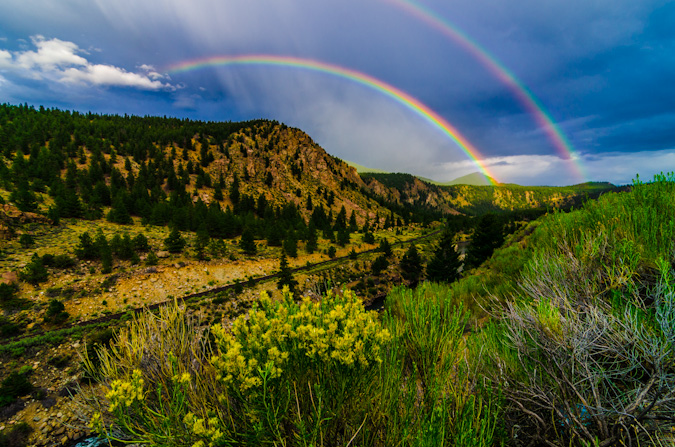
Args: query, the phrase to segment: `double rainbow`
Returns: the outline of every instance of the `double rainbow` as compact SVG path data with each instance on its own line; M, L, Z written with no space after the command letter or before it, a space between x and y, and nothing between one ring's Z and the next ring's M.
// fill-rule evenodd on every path
M581 163L581 159L565 136L561 129L556 125L541 103L526 86L517 79L515 75L486 50L455 26L433 11L413 0L382 0L399 8L445 35L475 58L497 78L509 87L512 92L519 101L532 116L547 135L562 159L571 161L576 176L584 182L587 178L585 169Z
M439 129L457 145L461 148L466 155L471 158L480 171L491 183L495 184L494 176L488 170L484 163L484 158L479 152L457 129L428 107L410 95L374 77L354 70L323 62L303 58L269 55L243 55L239 56L221 56L185 61L168 67L167 71L172 74L183 73L208 67L239 66L272 66L302 69L327 74L351 81L370 88L383 94L409 109Z

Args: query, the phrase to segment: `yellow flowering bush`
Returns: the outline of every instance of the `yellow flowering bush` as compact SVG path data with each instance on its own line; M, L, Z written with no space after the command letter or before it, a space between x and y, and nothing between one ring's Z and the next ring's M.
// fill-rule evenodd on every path
M211 332L215 339L216 353L211 360L218 380L225 385L226 392L219 397L222 403L244 409L241 423L265 429L251 434L254 442L263 442L280 438L280 427L295 426L299 436L314 436L302 431L313 424L315 430L333 431L332 436L340 437L343 432L353 434L363 420L362 414L371 396L368 390L376 380L384 346L391 338L389 331L382 327L375 312L365 311L361 300L349 290L339 294L329 293L317 302L307 298L296 304L288 288L283 288L281 300L272 300L265 292L247 315L237 318L228 332L220 326L211 327Z
M299 364L309 363L335 369L362 369L381 362L381 347L391 339L389 331L381 326L375 312L365 311L361 300L348 290L340 295L330 293L318 302L305 297L300 304L295 303L288 288L284 288L282 301L272 301L266 291L262 293L259 303L253 307L249 314L235 320L231 332L227 332L220 326L213 326L211 330L216 340L219 354L211 359L218 372L217 378L228 384L235 384L242 393L263 385L260 372L263 368L269 371L269 379L279 378L288 369L297 368Z
M92 429L111 440L169 446L211 447L237 445L321 445L327 438L344 445L370 420L386 345L392 338L379 321L377 313L365 311L362 303L353 293L329 294L318 301L305 299L297 304L288 289L284 289L280 300L273 300L265 292L248 314L235 320L230 331L219 324L205 331L178 306L160 309L158 316L148 313L135 320L115 338L110 348L99 352L100 368L95 372L92 362L86 362L93 377L98 376L105 390L96 399L95 414L90 423Z
M135 369L132 374L131 381L115 380L111 383L111 389L106 395L106 397L110 403L108 411L112 413L119 408L128 408L136 401L142 400L144 395L143 386L144 382L141 371L137 369Z

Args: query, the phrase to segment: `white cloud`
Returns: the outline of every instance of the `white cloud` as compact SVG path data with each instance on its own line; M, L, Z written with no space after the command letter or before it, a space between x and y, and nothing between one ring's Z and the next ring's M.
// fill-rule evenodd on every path
M147 64L143 64L139 66L140 69L146 72L146 76L153 80L166 79L170 79L169 75L162 74L156 71L156 68L152 65Z
M5 50L0 50L0 69L7 68L11 68L12 64L12 56L10 52Z
M62 80L68 82L84 82L96 85L124 86L131 87L136 87L149 90L157 90L169 87L168 85L156 80L152 80L147 76L125 71L124 69L108 65L97 64L95 65L88 65L82 68L69 68L63 71L63 75Z
M78 53L88 53L79 48L77 44L55 38L47 40L41 35L31 36L32 43L36 47L36 51L29 50L13 52L0 50L0 68L12 69L21 76L36 79L46 79L69 83L83 83L98 86L115 86L130 87L148 90L176 90L170 83L164 83L158 80L166 77L155 71L153 67L145 64L141 66L145 74L129 72L122 68L104 64L93 64Z
M76 44L58 39L45 40L43 36L38 35L31 37L32 43L37 47L37 51L25 51L16 55L16 63L21 67L27 69L39 69L43 71L49 71L70 66L87 66L87 60L76 54L79 50Z

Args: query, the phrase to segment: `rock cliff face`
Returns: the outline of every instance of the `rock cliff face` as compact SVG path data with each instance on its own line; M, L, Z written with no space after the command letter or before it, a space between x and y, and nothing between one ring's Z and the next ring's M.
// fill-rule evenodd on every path
M281 206L290 202L295 203L304 215L310 215L313 207L320 204L336 213L344 206L349 214L353 210L360 224L368 214L370 219L379 211L385 213L375 201L364 196L360 191L366 186L354 167L328 154L305 133L300 130L269 122L263 122L252 127L246 128L231 136L223 151L219 151L216 145L210 145L209 150L215 159L205 170L214 181L222 177L226 185L232 185L236 178L240 185L240 192L258 198L262 193L268 202ZM207 201L213 200L212 192L206 191L205 197ZM227 206L232 204L224 190L226 196L222 203ZM201 150L200 143L195 143L197 152Z

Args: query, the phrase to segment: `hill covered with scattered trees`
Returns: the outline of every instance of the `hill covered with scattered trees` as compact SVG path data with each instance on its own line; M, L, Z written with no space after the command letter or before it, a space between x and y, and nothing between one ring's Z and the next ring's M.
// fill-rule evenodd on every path
M58 433L66 443L93 432L109 439L163 445L360 445L555 446L666 445L673 441L675 389L673 226L675 178L667 174L620 191L607 183L559 187L434 185L407 174L363 174L327 153L301 131L270 120L221 123L155 117L109 116L3 104L0 108L0 356L0 422L15 427L0 434L0 443L24 439L43 444Z

